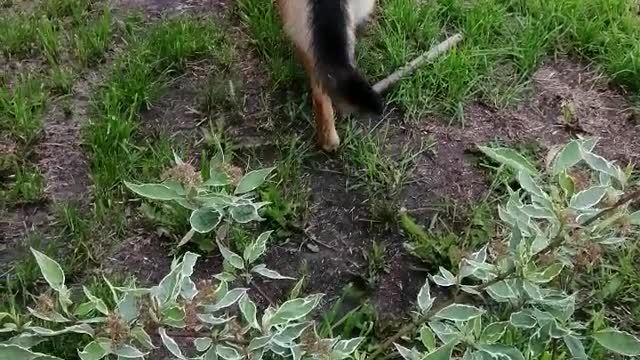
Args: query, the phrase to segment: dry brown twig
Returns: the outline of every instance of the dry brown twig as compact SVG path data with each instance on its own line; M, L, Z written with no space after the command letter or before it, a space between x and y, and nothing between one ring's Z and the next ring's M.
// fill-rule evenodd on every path
M407 64L400 68L384 79L376 83L373 87L374 91L380 94L386 91L396 83L417 70L422 65L435 59L451 49L464 39L463 38L462 34L455 34L429 50Z

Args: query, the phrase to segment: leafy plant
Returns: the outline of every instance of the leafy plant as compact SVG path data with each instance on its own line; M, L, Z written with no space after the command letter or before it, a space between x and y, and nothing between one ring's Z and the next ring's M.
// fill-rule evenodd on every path
M183 161L175 154L175 166L167 171L164 176L165 180L160 183L133 184L125 181L125 185L133 192L148 199L169 202L176 204L191 211L189 219L191 230L183 237L178 246L181 246L190 241L195 233L210 233L220 225L223 221L243 224L251 222L265 220L259 214L259 210L270 203L254 201L258 195L254 192L266 181L275 168L267 168L254 170L242 175L240 169L225 163L224 154L219 146L219 151L210 161L208 173L197 172L193 166Z
M346 359L355 351L363 339L320 338L315 323L306 319L323 298L322 293L289 300L278 306L269 306L261 316L256 305L250 297L248 288L232 287L228 273L218 274L215 281L205 281L195 284L191 277L199 255L189 252L172 262L170 272L155 286L148 288L114 286L105 278L112 299L106 300L95 295L87 288L83 286L83 297L73 296L65 284L65 275L58 263L42 253L31 249L44 278L55 295L45 293L39 296L36 306L29 309L30 315L24 316L0 312L0 333L13 335L8 340L0 343L0 359L60 359L31 349L38 344L64 334L73 333L85 335L87 342L77 350L81 360L97 360L113 355L120 359L144 359L156 348L151 335L158 335L165 348L177 359L193 359L258 360L268 353L295 359ZM243 257L221 248L226 260L235 267L248 267L263 254L269 233L264 233L244 251ZM177 340L178 337L191 342L197 355L188 358ZM274 273L263 265L256 265L253 272L272 278ZM36 318L43 322L43 326L33 325Z
M403 359L450 359L456 353L467 359L516 359L561 358L584 359L591 358L586 349L594 349L594 343L613 353L630 356L640 355L640 340L627 332L586 323L575 313L580 307L578 291L572 293L568 273L578 271L588 263L596 263L602 250L614 250L636 234L640 223L640 211L632 212L628 203L640 199L640 190L629 191L630 172L592 152L598 140L579 138L548 154L547 168L542 173L524 157L511 149L479 147L486 155L516 171L520 190L511 191L507 203L498 209L504 228L504 240L493 241L461 261L455 273L441 267L438 273L429 277L418 294L416 319L379 346L369 358L375 358L393 344ZM430 292L431 284L453 289L452 299L436 303ZM422 350L415 346L408 348L398 343L401 337L416 331ZM484 297L485 293L496 304L483 308L469 304L470 297Z

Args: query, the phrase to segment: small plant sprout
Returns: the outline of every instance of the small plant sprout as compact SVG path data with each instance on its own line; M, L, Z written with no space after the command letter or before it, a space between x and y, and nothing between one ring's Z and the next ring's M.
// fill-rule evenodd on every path
M629 239L637 236L640 223L640 212L630 210L630 203L640 198L640 191L629 186L630 173L593 152L597 139L579 138L550 153L543 172L523 156L508 148L479 147L487 156L516 171L520 190L511 190L507 203L498 207L504 230L503 245L493 242L461 260L455 272L443 268L428 278L418 295L416 318L379 346L368 358L375 359L392 345L404 359L494 359L554 359L562 352L564 359L589 359L587 349L600 345L600 349L627 356L640 356L640 340L629 333L615 329L591 327L576 314L580 298L578 292L568 292L569 274L598 261L597 255L606 250L614 251ZM452 289L453 297L436 303L430 292L432 285ZM400 339L410 334L417 334L417 346L401 345ZM482 307L473 304L474 297L493 301Z
M269 203L256 201L256 191L274 171L273 167L250 171L243 175L240 169L226 163L222 148L218 145L218 153L210 160L208 175L202 171L198 172L191 164L186 163L175 153L175 166L165 172L163 181L159 183L153 183L135 184L125 181L125 185L133 192L143 197L151 200L173 202L191 211L189 221L192 229L183 237L178 246L188 243L195 233L209 233L215 229L223 222L234 222L242 224L265 220L259 214L259 210Z

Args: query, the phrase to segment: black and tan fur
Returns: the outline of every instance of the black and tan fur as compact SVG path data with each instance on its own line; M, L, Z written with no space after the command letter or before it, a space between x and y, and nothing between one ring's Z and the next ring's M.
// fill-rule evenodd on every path
M383 110L383 101L357 69L354 60L354 52L356 37L356 29L366 21L374 10L377 0L278 0L279 11L285 32L294 45L303 64L310 82L318 142L325 151L335 151L341 142L336 131L334 121L334 103L339 110L346 113L353 111L381 114Z

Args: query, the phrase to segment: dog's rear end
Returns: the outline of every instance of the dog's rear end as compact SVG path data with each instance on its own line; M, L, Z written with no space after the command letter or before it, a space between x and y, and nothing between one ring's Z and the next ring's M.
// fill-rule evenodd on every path
M285 32L294 44L303 63L310 81L318 141L321 147L327 151L336 150L340 143L340 139L335 129L334 120L333 101L342 110L381 114L383 110L383 101L355 66L354 53L357 26L364 22L370 15L374 8L376 0L277 0Z

